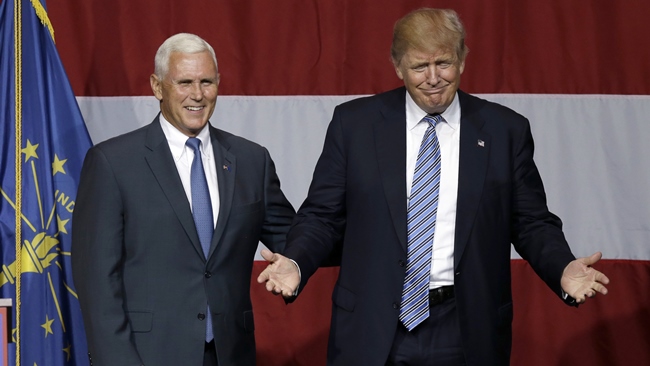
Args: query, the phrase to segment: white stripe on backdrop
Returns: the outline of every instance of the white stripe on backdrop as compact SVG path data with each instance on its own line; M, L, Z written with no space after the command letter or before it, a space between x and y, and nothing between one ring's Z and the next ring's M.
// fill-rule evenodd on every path
M650 114L650 96L584 95L486 94L479 96L505 105L528 117L531 122L536 145L535 158L545 183L550 209L563 219L567 238L576 256L586 256L600 249L607 259L650 260L650 123L646 120ZM335 106L358 96L220 96L212 121L213 125L261 144L268 148L275 162L286 195L297 209L305 198L315 163L320 153L326 129ZM150 123L160 109L154 97L77 97L93 143L97 143Z

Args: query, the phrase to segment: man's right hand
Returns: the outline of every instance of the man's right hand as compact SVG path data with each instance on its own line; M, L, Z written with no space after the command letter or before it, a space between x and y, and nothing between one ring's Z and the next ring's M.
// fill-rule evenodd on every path
M286 257L276 253L274 253L267 249L263 249L261 252L262 257L269 262L267 268L263 270L257 279L258 283L265 283L266 290L276 295L280 294L285 298L289 298L293 297L300 283L300 274L297 265Z

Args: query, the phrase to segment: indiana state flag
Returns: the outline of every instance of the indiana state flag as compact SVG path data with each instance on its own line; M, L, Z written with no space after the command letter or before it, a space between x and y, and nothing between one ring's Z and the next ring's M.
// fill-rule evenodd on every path
M83 158L91 142L68 80L56 50L54 32L44 0L0 0L0 137L0 242L1 246L0 297L13 299L11 322L9 326L9 365L42 366L88 365L87 349L80 310L71 274L71 219L75 204L76 191Z

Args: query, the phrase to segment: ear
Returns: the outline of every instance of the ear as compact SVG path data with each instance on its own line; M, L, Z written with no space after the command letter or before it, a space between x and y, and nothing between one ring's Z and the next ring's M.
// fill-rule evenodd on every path
M397 75L400 80L404 80L404 75L399 65L398 65L394 63L394 65L395 71Z
M465 64L465 60L462 60L459 66L459 70L460 74L462 74L464 70Z
M154 96L160 101L162 101L163 96L162 95L162 80L161 80L154 74L153 73L150 77L150 83Z

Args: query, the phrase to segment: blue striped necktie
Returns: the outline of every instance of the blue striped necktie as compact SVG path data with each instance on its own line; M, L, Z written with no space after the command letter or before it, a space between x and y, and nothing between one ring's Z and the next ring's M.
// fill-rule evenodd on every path
M439 193L441 162L439 143L435 130L436 124L445 120L439 115L427 115L422 120L429 124L422 141L417 158L413 179L407 214L407 265L404 283L399 317L406 328L410 331L429 317L429 280L431 267L432 247L435 228Z
M194 153L190 176L191 186L192 212L195 224L203 252L207 259L209 251L214 229L214 224L211 200L206 177L203 166L200 149L201 141L197 138L189 138L185 144L192 149ZM212 319L210 310L208 306L206 320L206 342L211 341L214 337L212 327Z

